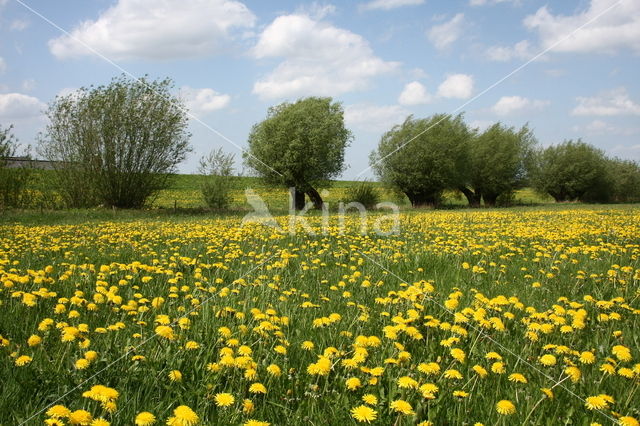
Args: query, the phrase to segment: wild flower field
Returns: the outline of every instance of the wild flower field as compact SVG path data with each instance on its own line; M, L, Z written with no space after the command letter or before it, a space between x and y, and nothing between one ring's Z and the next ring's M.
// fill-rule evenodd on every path
M402 212L399 234L385 236L360 230L359 216L349 216L343 228L335 218L323 232L322 217L310 217L315 236L300 226L294 236L288 232L288 218L280 218L284 232L260 225L240 226L240 217L179 217L74 221L48 225L17 221L0 223L0 425L207 425L360 424L401 425L638 424L640 417L640 207L593 207L504 210Z

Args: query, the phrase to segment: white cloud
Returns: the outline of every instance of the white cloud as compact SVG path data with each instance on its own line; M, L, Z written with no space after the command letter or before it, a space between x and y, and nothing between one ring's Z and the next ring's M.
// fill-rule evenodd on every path
M315 20L320 20L330 15L333 15L336 11L336 6L332 4L322 4L314 1L310 4L305 4L300 7L296 10L296 13L310 16Z
M19 93L7 93L5 94L0 94L0 119L7 120L16 120L32 118L41 116L43 111L47 106L37 98Z
M270 99L306 95L326 95L333 96L352 91L366 88L371 78L392 71L398 67L398 63L385 61L375 56L367 41L359 35L323 22L317 21L304 14L278 16L262 33L252 52L256 58L284 57L284 60L271 73L254 83L253 92L264 99Z
M419 5L424 3L424 0L374 0L369 2L361 4L359 6L361 10L388 10L400 7L407 6Z
M4 73L5 72L7 67L6 65L6 61L1 57L0 58L0 74Z
M630 115L640 115L640 105L631 100L625 88L621 87L615 89L609 90L592 97L576 97L578 104L572 111L572 115L581 116L607 116Z
M403 90L399 96L398 101L399 104L408 106L412 105L416 105L429 103L432 99L432 97L428 92L424 85L417 81L413 81L405 85Z
M527 40L523 40L512 46L493 46L487 49L486 54L490 60L504 62L514 59L528 60L536 54Z
M630 136L640 133L640 128L618 127L614 126L600 119L596 119L583 126L577 125L572 128L574 132L585 134L592 136L601 135L607 135Z
M402 123L411 112L397 105L380 106L369 104L356 104L345 107L345 124L349 127L355 127L365 130L384 131L388 130L394 125Z
M210 88L197 89L185 86L180 89L180 94L190 112L197 116L200 116L223 108L227 106L231 99L230 95L217 93L217 92Z
M67 88L62 88L62 89L58 91L57 96L62 97L64 97L68 95L74 94L80 89L76 88L66 87Z
M537 100L532 100L524 97L516 96L502 96L491 109L495 114L503 116L508 115L525 112L538 111L549 105L549 101Z
M10 30L15 31L22 31L26 29L30 24L31 23L27 20L21 19L16 19L11 22L10 26Z
M594 120L586 125L585 128L588 132L595 133L603 132L603 131L612 129L607 123L601 120Z
M477 129L481 132L485 131L487 129L496 123L494 122L496 121L488 120L473 120L469 125L469 127L473 129Z
M133 59L143 59L160 60L209 54L224 48L230 39L234 29L252 27L256 18L244 4L234 0L119 0L115 5L105 11L94 21L85 21L72 30L70 35L65 35L49 41L50 51L59 59L92 54L82 43L114 60Z
M574 30L592 20L594 20L552 49L557 52L610 53L626 48L640 52L640 3L636 0L622 0L606 12L603 12L615 3L608 0L591 0L587 9L572 15L552 15L546 5L539 9L535 14L527 16L524 21L524 25L529 29L537 32L540 41L543 48L548 48L570 34Z
M457 40L462 34L464 20L464 16L462 13L458 13L450 20L442 24L432 27L427 34L428 38L439 51L447 48Z
M453 74L448 76L438 88L437 94L442 97L464 99L471 97L473 90L474 83L472 75L462 74Z
M35 89L37 84L35 80L33 79L25 79L24 81L23 79L22 86L23 90L27 91L31 91Z

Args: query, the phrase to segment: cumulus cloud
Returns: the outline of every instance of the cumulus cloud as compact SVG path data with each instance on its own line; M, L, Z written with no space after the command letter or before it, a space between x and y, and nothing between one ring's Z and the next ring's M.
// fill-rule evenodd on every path
M626 48L640 53L640 3L636 0L622 0L611 8L614 3L608 0L591 0L588 7L582 11L572 15L555 15L550 12L547 6L540 8L536 13L525 18L524 24L529 30L536 31L543 48L548 48L570 34L574 30L592 20L594 20L552 49L557 52L610 53Z
M36 88L37 84L36 80L32 79L24 79L22 83L22 89L29 92L30 91L34 90Z
M549 101L539 100L532 100L524 97L516 96L502 96L491 109L495 114L503 116L526 112L537 111L542 110L545 106L549 105Z
M195 89L188 86L185 86L180 89L180 97L184 100L187 107L191 113L197 116L201 116L206 114L226 107L229 103L231 99L230 95L219 93L210 88Z
M389 129L394 125L402 123L410 113L410 112L398 105L393 105L381 106L369 104L356 104L345 107L345 124L349 127L353 127L367 130L384 131Z
M440 96L446 98L451 98L466 99L472 96L474 85L474 81L472 75L462 74L451 74L439 85L437 93Z
M486 54L490 60L503 62L515 59L527 60L536 55L528 40L523 40L512 46L492 46L487 49Z
M614 126L600 119L596 119L583 126L577 125L572 128L575 132L594 136L599 135L607 134L607 135L630 136L640 133L640 128L618 127Z
M489 120L473 120L469 125L469 127L473 129L477 129L478 131L482 132L489 128L490 127L495 124L495 121Z
M223 48L232 37L233 30L253 27L256 18L244 4L234 0L118 0L116 4L104 12L94 21L90 20L83 22L71 31L71 35L64 35L49 41L49 49L59 59L93 54L85 45L114 60L133 59L163 60L182 57L191 57L213 53Z
M427 34L428 38L431 42L439 51L447 48L457 40L462 34L464 20L464 16L462 13L458 13L450 20L442 24L432 27Z
M604 91L597 95L592 97L576 97L578 104L572 111L572 115L581 116L608 116L631 115L640 115L640 105L632 100L624 87L620 87L610 90Z
M22 31L29 27L30 23L28 20L20 19L16 19L11 22L10 26L10 30L15 31Z
M0 119L5 120L19 120L32 118L42 116L42 113L46 106L42 101L35 97L19 93L8 93L4 94L0 94Z
M403 90L399 96L398 101L399 104L408 106L412 105L416 105L429 103L432 99L432 97L428 92L424 85L417 81L413 81L405 85Z
M411 6L423 4L425 0L374 0L369 2L361 4L359 6L361 10L389 10L400 7L407 6Z
M264 99L270 99L304 95L326 95L333 96L367 87L371 78L392 71L398 67L399 63L385 61L376 56L365 39L354 33L311 18L305 14L280 15L262 32L256 45L251 51L255 58L285 58L271 73L255 82L252 92Z

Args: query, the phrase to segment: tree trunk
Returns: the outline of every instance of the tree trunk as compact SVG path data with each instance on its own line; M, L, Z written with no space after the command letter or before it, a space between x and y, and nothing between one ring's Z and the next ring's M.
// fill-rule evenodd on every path
M292 204L293 210L298 211L303 210L305 206L305 193L295 187L290 187L290 196Z
M470 207L474 207L475 208L480 207L481 196L482 196L480 192L479 191L475 191L475 192L463 186L458 188L465 196L467 199Z
M439 203L440 199L439 194L429 193L417 193L411 192L409 193L405 193L409 199L413 207L420 207L435 208Z
M498 194L483 194L482 196L484 201L485 207L495 207Z
M310 186L309 186L307 190L306 191L307 196L308 196L314 205L315 210L316 209L322 209L324 203L321 196L316 189Z

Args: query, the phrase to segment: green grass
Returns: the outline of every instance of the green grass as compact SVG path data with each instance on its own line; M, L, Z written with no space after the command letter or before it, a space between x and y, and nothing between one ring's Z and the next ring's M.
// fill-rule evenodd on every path
M0 346L0 424L41 424L47 416L37 413L55 403L110 419L112 425L130 425L138 412L151 411L163 425L178 405L189 405L206 424L242 424L251 418L281 424L356 424L349 410L361 404L364 393L378 397L376 425L407 425L430 419L436 424L570 424L609 423L607 416L640 416L639 375L630 379L600 372L602 364L631 369L639 362L640 206L596 206L556 205L502 209L402 212L399 235L360 234L357 215L349 215L342 231L335 216L326 234L316 212L308 219L315 234L276 232L268 227L240 226L241 212L219 215L191 210L104 211L96 210L44 213L13 213L0 224L0 333L6 346ZM341 361L354 358L357 336L378 336L380 345L369 346L358 367L385 367L376 384L368 384L371 375L360 368L348 368ZM121 393L113 414L82 394L98 383ZM231 349L237 358L239 345L251 347L251 360L243 367L222 367L210 372L209 363L223 364L222 352ZM192 322L187 330L175 325L175 341L153 336L161 314L173 321L186 316ZM426 399L415 389L400 389L397 379L406 376L440 387L433 400ZM306 372L330 346L338 351L326 376ZM616 402L602 412L588 410L581 398L609 394ZM496 413L495 403L503 398L514 402L517 412L507 418ZM486 355L493 350L502 356L506 374L493 373ZM410 403L416 414L404 416L392 410L389 405L400 398ZM212 398L221 391L235 395L233 407L218 408ZM61 341L63 326L88 327L71 342ZM427 376L417 368L425 362L438 362L441 374ZM74 366L90 349L99 353L84 371ZM631 349L632 361L618 360L612 350L618 344ZM575 383L567 378L564 367L575 363L583 376ZM584 326L561 331L584 308ZM575 353L592 350L597 362L583 365ZM464 364L453 359L447 341L467 354ZM314 327L315 320L338 313L341 319L322 327ZM544 366L538 362L542 354L556 354L557 366ZM266 396L247 391L254 381L266 385ZM461 380L446 379L442 372L456 368L465 378ZM363 387L347 391L345 380L360 377ZM251 413L242 413L242 399L252 399L256 409ZM532 339L530 324L549 324L549 332L538 331ZM171 382L167 376L172 369L182 371L183 382ZM280 366L283 375L275 378L266 371L270 363ZM403 323L421 334L420 340L397 327ZM509 381L511 373L523 373L528 383ZM44 339L32 348L26 342L33 333ZM33 360L20 368L14 360L24 354ZM482 380L472 366L480 365L490 371ZM45 317L55 322L46 331L37 329ZM461 401L451 394L459 389L471 394ZM554 399L546 398L539 388L553 388ZM257 378L245 378L248 367L255 367ZM499 317L504 329L484 322ZM184 349L189 340L199 343L198 349ZM230 328L231 338L220 335L220 327ZM314 349L303 350L303 341L314 342ZM279 344L287 348L286 355L274 350ZM279 217L282 226L287 230L288 217ZM132 355L144 355L145 361L132 361ZM400 361L405 350L412 359ZM453 323L465 330L452 332ZM369 226L381 217L373 214ZM164 304L152 303L161 296Z

